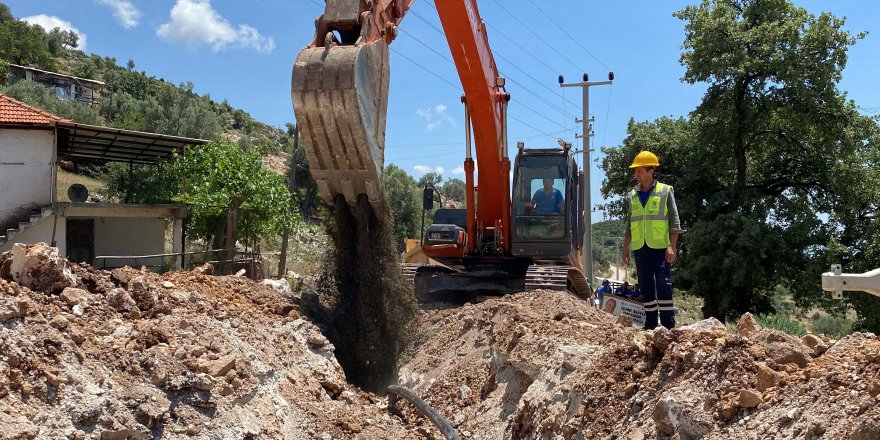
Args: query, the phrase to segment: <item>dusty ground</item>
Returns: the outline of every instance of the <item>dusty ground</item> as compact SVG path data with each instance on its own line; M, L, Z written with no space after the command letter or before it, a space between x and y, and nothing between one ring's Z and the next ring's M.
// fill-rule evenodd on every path
M161 276L129 268L107 272L70 264L43 248L21 253L27 264L14 264L11 253L0 255L0 439L134 438L268 439L355 438L440 438L409 406L400 403L402 414L388 412L386 400L349 385L325 335L301 313L319 300L311 293L294 295L239 277L217 277L198 271ZM537 291L513 295L455 309L425 311L420 317L420 345L401 369L400 383L416 391L455 426L464 438L733 439L880 439L880 341L872 334L856 334L837 341L809 335L800 339L760 327L746 314L732 333L712 319L674 330L640 331L561 292Z

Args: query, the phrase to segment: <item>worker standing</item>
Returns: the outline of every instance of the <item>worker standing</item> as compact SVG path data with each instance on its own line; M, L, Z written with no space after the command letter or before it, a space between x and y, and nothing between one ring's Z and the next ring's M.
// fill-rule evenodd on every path
M645 329L654 329L658 324L658 310L660 324L670 329L675 326L675 313L672 296L671 263L675 260L678 235L682 232L672 186L658 182L654 175L659 163L657 156L649 151L641 151L635 158L631 165L637 185L626 195L629 207L622 254L623 264L630 264L630 244L632 246L643 303L646 312Z

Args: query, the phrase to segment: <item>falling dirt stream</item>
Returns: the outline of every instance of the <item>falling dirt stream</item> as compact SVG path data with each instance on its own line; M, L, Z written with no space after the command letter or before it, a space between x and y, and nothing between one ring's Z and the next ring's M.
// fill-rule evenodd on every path
M331 327L330 338L336 347L336 356L352 383L374 392L382 392L386 386L396 382L397 360L411 342L411 335L415 334L417 306L410 284L402 277L393 238L393 217L388 206L379 207L377 213L363 195L352 209L340 195L335 204L334 213L336 224L332 232L335 248L334 274L338 296L335 307L331 314Z

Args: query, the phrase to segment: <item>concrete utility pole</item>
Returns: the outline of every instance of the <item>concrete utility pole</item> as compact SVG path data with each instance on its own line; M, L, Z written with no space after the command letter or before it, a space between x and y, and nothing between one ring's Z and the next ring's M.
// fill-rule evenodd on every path
M621 260L622 244L624 237L616 236L609 237L614 239L615 247L616 264L615 266L616 272L615 279L620 281L620 271L622 262ZM626 281L627 274L625 270L624 276L625 274L624 281Z
M590 192L590 163L591 141L593 133L592 124L594 119L589 117L589 90L590 86L608 85L612 84L614 77L613 72L609 72L607 81L590 82L588 74L583 74L583 81L578 83L564 83L564 78L561 74L558 79L560 87L581 87L583 92L582 119L575 119L575 123L583 123L583 135L576 135L576 138L584 139L583 154L583 163L584 183L583 188L585 204L584 209L585 233L584 231L582 255L585 274L591 287L593 283L592 240L591 214L592 208Z

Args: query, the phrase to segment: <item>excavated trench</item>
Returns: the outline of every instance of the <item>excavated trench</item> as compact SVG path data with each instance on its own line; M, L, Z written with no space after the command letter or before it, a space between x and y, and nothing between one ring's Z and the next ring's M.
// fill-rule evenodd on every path
M340 194L336 201L334 210L335 224L330 231L335 247L333 275L335 282L336 302L329 315L329 338L336 348L335 354L350 382L366 390L384 394L385 386L396 382L398 358L411 343L417 327L417 304L410 284L403 278L398 266L398 260L393 237L393 215L387 206L379 207L378 215L364 195L360 196L356 207L352 208Z

